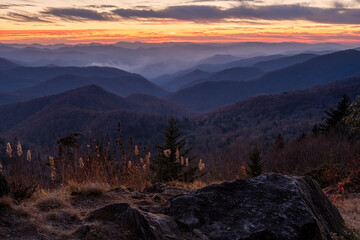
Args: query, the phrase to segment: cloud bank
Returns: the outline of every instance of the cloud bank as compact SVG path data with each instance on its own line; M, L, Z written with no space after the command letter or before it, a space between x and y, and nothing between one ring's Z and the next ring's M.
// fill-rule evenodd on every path
M185 21L202 22L223 22L230 19L251 20L273 20L277 21L288 20L303 20L320 23L337 24L360 24L360 8L345 8L340 4L336 4L331 8L321 8L306 6L298 4L284 5L252 6L248 4L241 4L243 5L225 9L216 6L196 5L172 6L160 10L146 9L130 9L120 8L113 10L108 9L116 6L106 5L90 6L94 9L84 8L49 8L44 10L37 14L33 14L27 15L22 12L13 12L1 17L9 20L18 21L41 22L56 22L55 18L67 21L114 21L152 19L172 19Z
M118 9L112 12L123 18L168 18L181 20L198 21L221 21L227 19L249 19L272 20L305 20L322 23L343 24L360 24L360 9L336 8L319 8L304 6L297 4L292 5L281 5L259 6L252 6L244 5L227 9L223 9L212 6L195 6L191 5L185 6L173 6L160 10L147 10L125 9Z

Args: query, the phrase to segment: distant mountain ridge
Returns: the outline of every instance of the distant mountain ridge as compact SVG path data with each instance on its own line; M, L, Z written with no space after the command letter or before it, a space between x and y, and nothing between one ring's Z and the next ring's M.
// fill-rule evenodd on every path
M304 54L300 54L296 55L272 60L264 61L259 62L253 65L253 67L258 68L264 71L269 72L277 70L291 66L297 64L304 62L318 56L317 54L303 53Z
M222 82L209 82L201 83L192 87L187 88L166 96L166 99L183 105L198 111L209 111L256 95L273 93L308 88L317 85L328 83L333 81L351 76L360 72L360 52L356 50L347 50L315 57L305 62L282 69L268 73L251 81L241 82L230 81Z
M123 98L110 93L95 85L92 85L55 95L38 98L24 102L0 106L0 121L2 121L0 128L0 136L12 138L17 137L29 143L36 144L43 146L55 144L55 140L72 132L101 131L101 134L110 134L116 135L116 130L117 122L121 122L124 130L128 136L137 136L141 135L142 139L138 138L138 140L149 140L162 136L162 129L169 115L180 116L191 116L194 112L187 109L154 97L133 95L128 98ZM147 132L155 137L146 139L143 134ZM142 100L147 98L153 100L144 102Z
M199 79L191 82L184 86L185 87L190 87L200 83L214 81L236 81L238 82L250 80L265 74L265 72L257 68L251 67L240 67L236 68L232 68L223 70L212 74L208 77L203 79Z
M205 142L210 146L227 146L238 137L257 139L261 141L268 140L273 141L278 134L282 134L287 139L297 138L303 133L309 134L314 124L320 123L325 116L325 111L335 107L345 93L353 100L360 95L360 74L344 79L302 90L298 90L274 94L262 95L250 98L201 115L194 118L193 128L197 130L193 134L199 137L201 142ZM209 129L213 133L209 136Z
M7 70L8 70L21 66L4 58L0 58L0 71Z
M193 86L199 83L209 81L218 81L215 79L224 80L229 80L244 81L256 76L261 76L260 72L246 78L247 71L246 73L245 68L256 68L258 71L269 72L277 70L301 63L317 56L316 54L304 53L290 56L278 55L260 56L233 61L223 64L203 64L196 66L199 68L192 70L196 67L176 73L175 75L163 76L152 81L159 82L160 86L171 91ZM201 75L197 76L193 73L200 71L210 73L207 75ZM239 72L238 77L235 72L235 68L240 70L244 67L244 72ZM209 79L211 72L215 76ZM234 70L234 74L226 74L230 72Z
M115 44L103 44L97 43L70 45L62 44L48 46L37 44L28 45L24 44L0 44L0 57L6 58L16 62L22 62L24 65L36 67L52 64L59 66L79 66L79 67L96 65L120 68L130 72L136 72L148 78L159 76L166 74L172 74L181 70L190 68L194 63L216 55L234 55L244 58L250 58L259 55L272 55L276 54L289 55L298 54L307 51L336 51L347 49L347 46L334 43L310 44L289 42L277 43L251 42L227 43L191 43L187 42L159 43L127 43L122 42ZM169 56L180 64L172 64L170 69L165 65L161 68L156 66L169 60ZM157 70L148 76L146 70L156 69ZM242 67L237 65L225 68L238 67ZM191 70L197 69L208 71L197 67ZM149 66L155 64L155 68ZM184 65L180 62L187 62ZM224 70L218 69L214 71Z
M213 73L200 70L197 69L195 70L184 75L183 75L176 77L170 81L160 85L162 87L170 91L175 91L180 89L187 85L192 83L192 82L200 79L204 79L212 75Z
M148 94L156 96L162 96L166 94L166 92L152 83L148 81L144 78L134 75L111 77L111 78L94 76L95 77L88 77L73 75L61 75L56 77L40 83L30 87L17 90L16 93L31 97L38 97L61 93L70 90L82 87L89 85L97 85L103 88L108 91L121 96L127 96L135 93L139 93Z
M129 76L143 78L140 75L132 73L127 72L119 69L106 67L19 67L0 72L0 89L7 90L13 90L21 88L29 87L60 75L70 74L75 75L86 77L90 77L94 76L101 77L108 77Z

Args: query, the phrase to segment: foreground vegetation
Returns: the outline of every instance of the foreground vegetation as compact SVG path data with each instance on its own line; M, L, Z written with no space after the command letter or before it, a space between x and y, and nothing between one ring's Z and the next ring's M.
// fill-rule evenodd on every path
M0 198L0 207L11 211L18 227L26 222L25 226L35 232L40 228L43 234L60 237L71 237L77 234L86 214L101 202L102 205L120 200L124 192L128 194L127 202L138 190L138 194L159 181L189 189L236 178L248 178L255 177L265 172L274 172L293 175L308 175L316 179L325 192L338 207L350 228L359 231L360 219L359 199L360 187L360 142L359 133L360 99L351 104L351 101L344 95L337 107L326 112L326 119L314 127L311 134L303 134L295 139L286 140L280 133L273 143L254 142L240 138L222 152L213 152L199 156L193 154L194 148L187 143L174 119L170 119L164 131L164 143L156 146L156 151L152 154L150 148L137 144L130 138L128 142L124 142L119 123L118 130L119 139L113 140L84 139L81 144L79 139L84 138L83 134L73 133L58 140L57 153L52 155L47 149L43 155L38 155L29 147L17 141L5 144L7 157L1 160L0 173L6 177L10 190L10 197ZM95 226L100 232L105 231L101 226Z

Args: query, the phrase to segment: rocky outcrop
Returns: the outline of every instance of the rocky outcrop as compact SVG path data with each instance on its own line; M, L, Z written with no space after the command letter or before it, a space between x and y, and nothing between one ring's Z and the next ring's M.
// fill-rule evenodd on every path
M189 192L183 189L158 184L142 193L132 193L131 197L123 199L131 200L131 206L127 203L114 203L91 212L88 216L89 221L96 220L110 226L113 235L107 235L108 239L136 239L151 240L156 239L163 240L170 239L231 240L282 240L314 240L331 239L334 234L342 239L351 239L349 232L344 226L344 222L340 214L321 190L315 181L308 177L292 177L275 174L265 174L259 177L247 180L241 179L205 187L195 191ZM77 234L83 238L92 232L96 232L91 225L78 229Z
M8 184L5 178L1 173L0 176L0 197L1 197L5 196L9 194L9 189Z
M185 231L192 231L209 239L234 240L278 239L291 240L332 239L331 236L335 233L346 238L346 231L343 220L340 214L314 181L308 177L292 177L275 174L265 174L259 177L248 180L237 180L216 185L207 186L192 193L178 196L171 200L170 212L181 229Z

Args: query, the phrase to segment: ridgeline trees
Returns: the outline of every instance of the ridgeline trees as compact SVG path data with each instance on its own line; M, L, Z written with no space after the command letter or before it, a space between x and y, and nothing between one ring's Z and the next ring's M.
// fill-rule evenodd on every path
M191 167L190 163L195 158L190 155L192 147L186 147L186 139L181 137L182 134L177 125L175 120L172 116L168 122L168 124L165 129L165 143L162 145L157 145L158 153L154 160L152 165L153 177L153 182L163 182L176 181L178 180L186 182L192 182L195 178L195 174L198 167Z
M325 111L325 112L328 117L324 120L324 124L320 124L320 128L319 128L321 132L328 133L331 131L338 131L344 129L343 121L342 121L346 115L348 111L348 107L350 106L351 102L349 97L345 94L341 97L343 98L338 102L336 110L331 108L329 111Z

